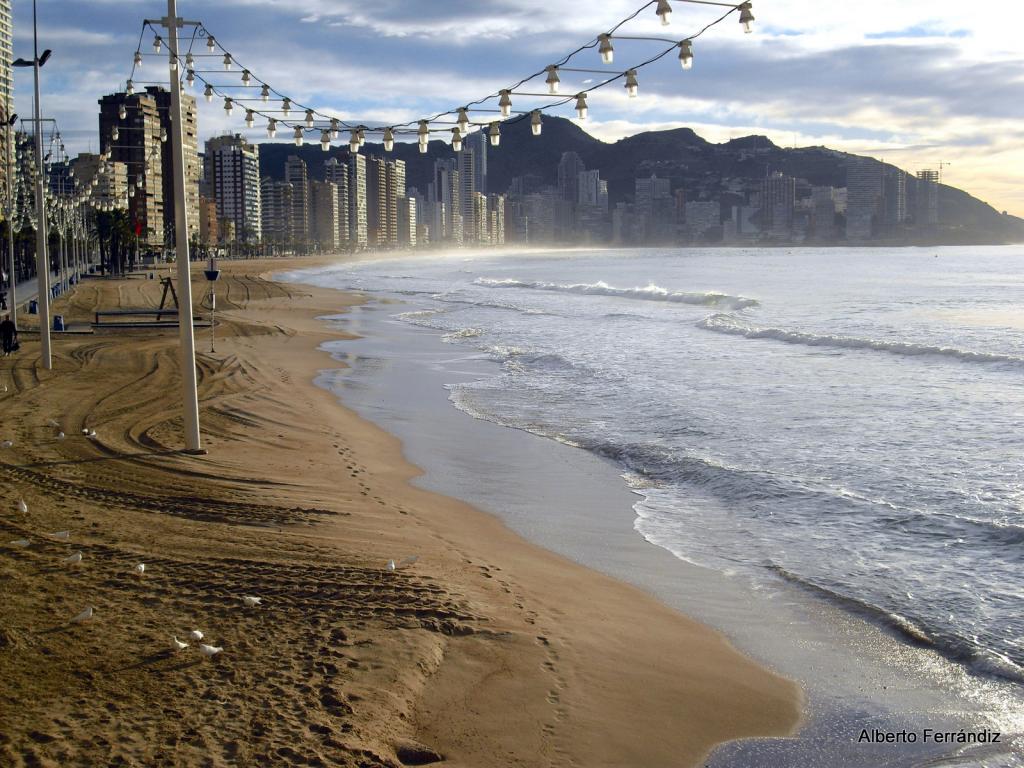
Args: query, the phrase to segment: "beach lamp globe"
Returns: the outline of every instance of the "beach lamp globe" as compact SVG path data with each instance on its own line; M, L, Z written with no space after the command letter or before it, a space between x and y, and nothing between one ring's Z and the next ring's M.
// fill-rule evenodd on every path
M329 151L330 147L330 134L329 130L324 129L321 133L320 142L322 150L325 152Z
M314 113L312 109L306 109L305 114L305 123L307 128L312 129L314 126Z
M635 98L638 94L638 82L636 72L635 70L631 69L625 73L625 88L629 98Z
M301 126L295 126L293 133L294 142L296 146L302 146L304 141L303 130Z
M740 23L743 27L745 33L750 33L753 31L752 24L755 19L752 13L752 6L750 2L744 2L739 6L740 12Z
M215 50L216 44L214 36L210 35L207 39L207 46L208 52L213 53Z
M463 142L461 133L457 127L451 129L452 134L451 145L454 152L460 152L462 149L462 142Z
M684 70L688 70L692 68L693 61L692 42L688 39L680 42L679 47L680 51L678 56L681 68Z
M350 153L354 154L358 153L360 145L358 133L358 129L350 129L350 136L349 147Z
M207 267L204 273L210 287L210 301L209 305L211 312L211 353L215 353L215 320L216 302L215 285L220 276L220 271L217 264L217 259L215 255L211 255L208 261Z
M606 34L601 34L599 37L599 51L603 64L612 64L614 60L614 50L611 41L610 35Z
M546 68L546 83L549 89L549 94L553 95L558 93L559 91L560 78L558 74L558 69L556 65L551 65Z
M500 132L499 123L495 121L490 123L488 135L489 135L490 145L497 148L500 144Z
M542 133L542 123L541 112L538 110L533 110L531 114L531 129L533 136L540 136Z
M577 114L579 120L584 120L588 117L587 94L584 92L580 92L576 98L576 107L575 107Z
M212 86L213 85L207 84L204 90L204 97L207 103L213 102L212 101L214 93Z
M499 107L502 118L506 118L510 117L512 104L510 96L511 96L510 90L505 89L500 92Z
M335 140L339 138L340 130L340 126L339 122L337 118L332 118L330 124L330 135L332 140Z
M247 128L251 128L254 127L254 122L255 114L252 109L247 109L246 112L245 123Z
M119 106L118 115L120 120L125 120L127 116L127 112L126 107L123 103Z
M429 131L428 122L425 120L420 120L418 128L418 140L419 152L422 154L427 153L428 149L429 135Z
M390 127L385 127L383 134L383 147L386 152L391 152L394 148L394 138L393 129Z
M468 116L467 108L464 107L457 110L458 117L457 118L457 125L463 134L467 133L469 129L470 123Z
M267 133L269 138L275 138L277 131L277 120L273 118L269 118L267 126Z
M225 71L230 70L232 66L232 59L231 55L226 53L223 59L223 64Z
M251 73L246 69L242 71L241 81L244 86L249 86L251 82Z
M672 9L668 1L669 0L658 0L656 11L657 16L661 19L661 24L667 27L670 23L670 18L672 13Z

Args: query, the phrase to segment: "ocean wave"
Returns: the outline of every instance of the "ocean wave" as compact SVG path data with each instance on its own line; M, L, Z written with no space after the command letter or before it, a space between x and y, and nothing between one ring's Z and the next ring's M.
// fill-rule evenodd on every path
M465 328L457 331L450 332L442 336L442 340L449 343L452 343L461 339L474 338L482 336L485 331L479 328Z
M968 362L983 363L1007 363L1024 366L1024 357L1005 354L974 351L904 342L836 335L819 335L770 327L760 327L748 324L732 315L720 313L711 316L697 323L697 327L710 331L752 339L770 339L790 344L843 349L863 349L879 351L902 356L939 356L953 358Z
M736 310L758 306L758 302L753 299L714 292L673 292L652 283L645 287L621 288L612 286L602 281L594 283L564 284L535 281L522 281L511 279L478 278L473 283L477 285L495 288L518 288L584 295L597 295L640 300L679 303L700 306L721 307Z

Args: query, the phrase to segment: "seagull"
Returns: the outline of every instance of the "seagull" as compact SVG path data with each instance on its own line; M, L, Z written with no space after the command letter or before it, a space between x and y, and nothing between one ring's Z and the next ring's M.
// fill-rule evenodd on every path
M19 511L23 514L27 514L29 509L27 503L23 499L18 501L18 507Z
M178 640L176 636L172 636L173 645L172 646L175 650L180 651L185 649L189 647L189 644Z
M66 530L62 531L56 532L49 534L54 538L64 541L68 541L70 538L70 531Z
M9 440L5 440L2 442L0 442L0 448L4 449L8 449L14 446L13 441Z
M88 435L90 430L87 428L83 428L81 431L82 435Z
M242 599L245 606L248 607L254 607L262 605L262 597L244 596Z
M223 647L218 647L206 644L200 644L199 648L201 653L205 656L212 657L219 653L223 651Z
M65 435L63 431L59 431L56 436L57 441L61 441L65 439Z
M142 577L144 574L146 567L144 563L140 563L135 566L134 571L135 576Z
M204 636L203 632L194 628L189 634L190 639L197 642L202 640Z
M89 606L70 621L73 623L81 623L90 621L94 614L94 607Z
M57 420L53 419L49 419L48 421L48 425L55 428L59 428L60 424Z
M91 440L95 439L97 438L97 434L95 430L88 430L86 434L86 437Z
M29 539L22 538L9 542L9 546L20 547L28 547L31 543Z
M418 560L418 556L415 555L404 558L398 565L399 568L413 566Z
M389 572L394 572L397 566L393 559L389 559L386 566L386 570Z
M67 563L70 565L77 565L82 561L83 557L83 553L81 551L77 551L69 556L63 559L63 562Z

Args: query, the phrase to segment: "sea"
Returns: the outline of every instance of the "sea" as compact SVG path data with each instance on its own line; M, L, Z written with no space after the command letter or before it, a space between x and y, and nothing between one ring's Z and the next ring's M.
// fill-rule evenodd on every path
M379 302L389 322L427 330L459 355L481 361L473 376L443 383L450 407L487 422L541 436L612 462L631 493L634 534L679 559L757 589L781 584L813 595L890 632L909 646L924 647L975 677L996 682L1006 692L1024 682L1024 247L644 249L419 253L333 265L303 273L301 280L361 292Z

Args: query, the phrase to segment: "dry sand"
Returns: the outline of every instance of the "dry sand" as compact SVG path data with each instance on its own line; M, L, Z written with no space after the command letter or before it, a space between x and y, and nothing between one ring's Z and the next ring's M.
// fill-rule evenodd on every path
M399 441L338 405L334 396L310 383L319 370L337 366L317 345L340 335L318 319L360 299L331 291L273 283L260 274L284 262L230 262L220 283L217 354L208 354L207 331L198 335L201 414L208 456L182 455L177 334L165 331L123 331L56 337L54 371L38 367L38 342L26 333L19 355L0 362L0 438L16 442L0 455L0 764L14 766L402 766L438 762L454 766L694 766L720 740L790 733L800 718L799 690L738 653L718 634L668 609L641 591L600 575L521 540L488 514L408 484L419 471L403 460ZM85 323L95 308L156 306L161 291L158 281L90 279L54 310ZM224 652L212 659L170 649L172 633L183 639L195 627ZM69 620L89 605L96 607L92 622L72 625ZM384 564L414 555L418 562L389 574ZM263 607L246 608L242 595L262 596ZM74 550L85 554L77 567L61 561ZM57 420L67 437L59 441L49 419ZM69 543L46 535L69 529ZM147 564L144 578L132 576L139 562ZM27 549L8 541L30 538Z

